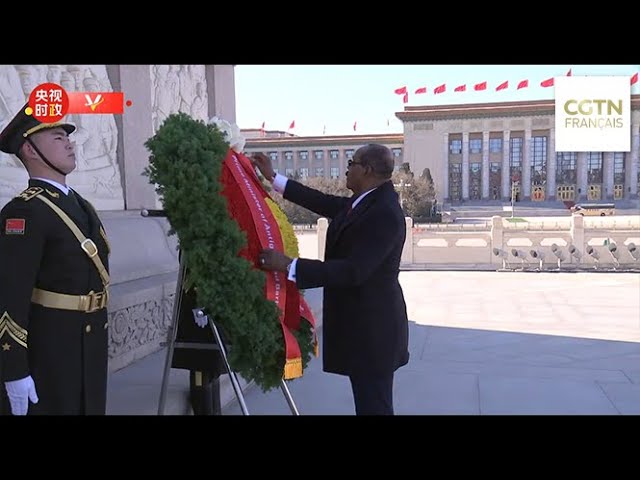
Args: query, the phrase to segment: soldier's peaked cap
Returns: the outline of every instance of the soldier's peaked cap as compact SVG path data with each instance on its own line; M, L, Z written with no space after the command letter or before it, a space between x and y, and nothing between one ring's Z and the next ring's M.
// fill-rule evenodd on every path
M75 126L68 123L45 123L41 122L31 115L26 113L31 111L27 103L21 109L0 133L0 151L11 154L17 154L27 138L29 136L45 129L56 128L63 128L69 135L76 130Z

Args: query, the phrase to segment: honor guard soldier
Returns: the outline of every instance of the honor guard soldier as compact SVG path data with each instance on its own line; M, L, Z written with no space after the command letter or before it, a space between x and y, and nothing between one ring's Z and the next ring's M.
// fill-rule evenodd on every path
M74 125L66 123L42 123L31 115L32 111L26 104L0 133L0 150L18 157L29 173L29 187L5 205L0 214L0 370L6 391L2 413L17 415L34 414L57 415L105 415L108 360L107 302L109 282L108 263L109 245L103 225L91 204L66 185L66 176L76 168L74 145L69 136L75 129Z

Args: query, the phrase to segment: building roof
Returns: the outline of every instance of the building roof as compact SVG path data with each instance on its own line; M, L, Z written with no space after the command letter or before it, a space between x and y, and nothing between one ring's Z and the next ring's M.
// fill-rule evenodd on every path
M274 138L265 137L261 138L247 138L246 144L246 148L296 148L317 146L320 147L334 147L340 145L346 145L361 146L368 143L391 144L397 143L402 144L404 141L404 136L401 132L397 134L371 134L367 135L319 136L297 137L299 136Z
M248 139L259 138L275 138L290 137L294 137L295 135L289 132L284 131L280 130L264 130L260 128L250 128L246 129L241 129L241 133Z
M555 115L555 103L554 99L544 100L466 104L422 106L411 106L405 107L404 111L396 112L396 117L403 121L438 120L447 120L456 119L520 116L541 115ZM640 110L640 95L631 95L631 110Z

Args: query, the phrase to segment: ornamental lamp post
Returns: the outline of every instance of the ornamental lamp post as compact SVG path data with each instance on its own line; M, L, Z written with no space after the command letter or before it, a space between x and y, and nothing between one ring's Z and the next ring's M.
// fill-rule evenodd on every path
M399 193L399 201L400 205L404 213L404 197L403 195L404 191L404 187L410 187L413 185L410 183L406 183L404 178L400 179L400 183L394 184L394 187L399 188L400 192Z

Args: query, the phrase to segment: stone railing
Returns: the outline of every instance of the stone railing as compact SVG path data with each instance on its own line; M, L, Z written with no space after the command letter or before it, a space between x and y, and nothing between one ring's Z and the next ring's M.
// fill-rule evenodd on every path
M576 214L565 219L555 219L543 218L512 222L504 218L496 216L485 222L452 224L427 224L414 226L410 218L406 218L406 242L403 250L401 268L406 269L468 269L595 270L599 269L622 270L640 270L640 216L600 217L586 218ZM327 219L319 219L317 233L319 259L324 257L324 246L328 224Z

